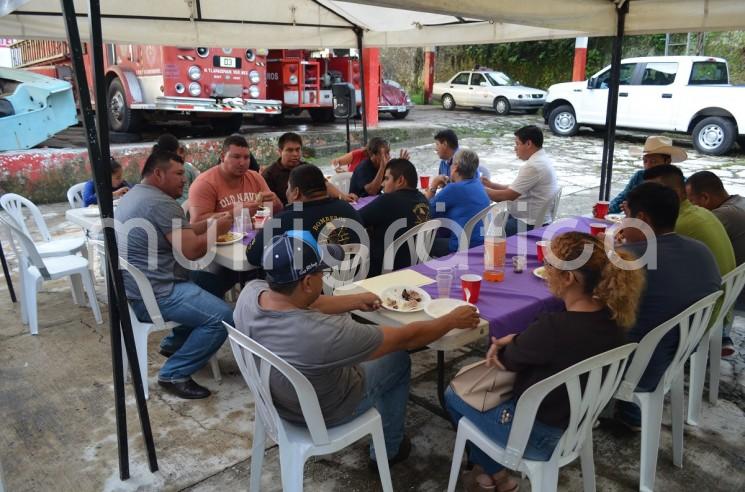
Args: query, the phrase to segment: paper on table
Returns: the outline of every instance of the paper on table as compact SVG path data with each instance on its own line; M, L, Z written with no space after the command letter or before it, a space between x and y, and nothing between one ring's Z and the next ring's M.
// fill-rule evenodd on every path
M389 287L398 285L419 287L430 284L435 282L435 280L413 270L406 269L390 273L355 282L354 284L380 296L385 289Z

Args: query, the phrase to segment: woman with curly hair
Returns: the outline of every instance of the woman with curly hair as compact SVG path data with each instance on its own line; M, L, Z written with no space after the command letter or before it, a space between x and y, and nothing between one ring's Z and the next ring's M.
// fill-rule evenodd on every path
M509 335L500 339L492 338L492 344L487 354L487 362L516 373L512 398L491 410L481 412L468 405L449 388L445 395L446 404L455 425L463 415L500 445L506 445L510 433L516 402L529 387L579 362L627 343L625 332L634 325L638 306L645 280L643 269L627 270L619 268L610 261L601 241L586 233L570 232L554 238L550 244L554 258L547 258L546 271L548 289L565 302L566 311L543 314L522 333ZM571 409L566 390L562 385L547 395L539 408L524 456L532 460L549 460L568 424ZM477 465L463 477L469 491L515 492L519 485L502 466L492 460L478 448L469 444L469 462ZM618 251L614 254L627 261L634 259L629 253Z

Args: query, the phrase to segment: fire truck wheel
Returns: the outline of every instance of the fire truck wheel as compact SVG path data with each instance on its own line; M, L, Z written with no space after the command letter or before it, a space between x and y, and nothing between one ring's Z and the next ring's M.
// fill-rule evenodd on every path
M234 133L238 133L243 123L243 114L234 114L227 117L219 118L214 118L209 121L214 131L222 135L229 135Z
M281 114L266 115L268 114L257 114L253 115L254 123L259 125L263 125L278 126L284 124L284 115L280 113Z
M110 83L107 94L108 106L108 118L111 131L120 132L138 132L142 121L140 112L132 110L128 105L125 91L120 80L117 78Z
M333 122L335 118L332 109L310 109L309 112L311 118L313 122L318 123L326 123Z

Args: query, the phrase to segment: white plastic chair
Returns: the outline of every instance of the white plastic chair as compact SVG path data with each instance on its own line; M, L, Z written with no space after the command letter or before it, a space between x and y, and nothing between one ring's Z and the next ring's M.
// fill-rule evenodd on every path
M338 287L352 283L355 279L359 280L367 278L370 263L369 250L367 246L360 244L346 244L340 246L344 251L345 256L341 261L335 264L331 265L331 273L329 277L324 278L323 290L325 295L333 295L334 289Z
M280 357L225 322L232 350L240 370L254 398L255 404L254 427L249 490L255 492L260 490L265 441L267 436L279 445L282 490L297 492L303 491L303 466L308 457L334 453L368 435L372 436L383 491L389 492L393 491L388 463L381 417L377 410L372 408L350 422L329 428L326 426L314 388L304 375ZM281 373L292 385L296 392L306 426L302 426L286 421L280 417L273 403L269 383L271 369Z
M698 425L703 397L703 390L706 371L707 359L709 363L709 402L713 405L717 405L721 363L721 354L723 327L725 318L732 309L745 284L745 263L744 263L722 277L722 287L724 295L720 310L716 319L711 323L711 327L708 333L704 338L699 349L695 351L691 357L689 387L689 394L687 423L691 425Z
M151 321L147 322L140 321L128 301L128 307L132 326L140 372L143 383L144 397L149 400L147 360L147 337L152 332L162 330L170 330L181 325L175 322L165 321L160 311L151 285L148 279L139 269L127 262L123 257L119 258L120 269L127 271L135 281ZM221 375L216 353L210 360L210 365L215 381L221 381ZM129 379L129 363L126 351L123 351L123 370L125 378Z
M350 184L351 182L352 172L344 172L340 173L337 173L329 177L329 182L335 186L344 193L349 193Z
M640 491L653 491L654 487L661 425L665 394L670 390L671 397L673 448L673 464L682 468L684 404L684 365L706 333L714 305L723 292L718 291L699 300L678 315L663 323L645 335L640 342L624 379L615 396L619 400L636 403L641 409L641 428ZM679 331L679 342L674 356L653 392L637 392L636 388L654 352L662 338L677 327Z
M78 305L84 301L83 290L84 288L91 308L98 325L102 323L101 313L98 304L92 276L88 267L88 260L82 256L74 255L57 256L42 258L30 237L11 220L0 217L0 221L10 229L11 242L19 260L19 269L21 281L21 308L22 322L29 325L31 335L38 335L38 316L37 293L42 282L46 280L54 280L69 277L73 292L73 298Z
M42 257L61 256L79 253L85 257L87 254L84 235L68 238L52 239L51 235L40 211L34 203L18 194L8 193L0 197L0 204L8 213L13 220L16 226L21 229L26 236L31 238L30 232L26 224L23 211L24 206L28 209L42 238L42 242L35 242L38 254Z
M85 208L84 202L83 191L87 182L83 182L74 185L69 188L67 192L67 198L71 209L81 208Z
M535 227L538 228L549 222L554 221L557 219L558 210L562 193L562 187L558 187L557 191L554 194L541 208L535 216ZM550 220L547 222L546 218L550 211Z
M442 226L442 222L438 219L433 219L416 226L407 231L392 242L385 250L382 267L382 273L390 273L393 269L397 252L405 243L408 247L412 266L419 264L429 259L432 246L434 242L437 230Z
M505 448L493 441L464 416L459 420L449 484L448 492L455 490L466 443L470 441L494 460L508 468L527 473L533 491L547 492L557 490L559 468L570 463L580 455L585 492L595 491L595 480L592 439L592 426L619 386L629 358L637 344L630 343L580 362L528 388L517 401L511 431ZM534 461L523 457L535 420L537 411L544 398L553 390L565 385L570 401L570 420L567 428L548 461ZM580 381L584 376L586 380L583 390Z
M482 236L486 237L490 227L499 230L504 236L504 230L509 214L505 201L499 203L492 203L479 212L466 223L463 228L465 236L469 241L465 244L459 244L459 250L467 250L470 246L470 241L474 228L481 222L483 222Z

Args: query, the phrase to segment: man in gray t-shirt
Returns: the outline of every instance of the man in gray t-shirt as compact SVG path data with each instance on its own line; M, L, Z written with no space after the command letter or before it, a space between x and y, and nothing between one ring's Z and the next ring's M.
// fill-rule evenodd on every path
M229 305L190 281L188 271L178 263L174 255L174 241L185 258L193 260L203 257L207 250L207 221L190 225L186 220L182 209L175 200L182 192L184 180L183 161L177 154L157 150L148 159L142 171L143 181L122 198L115 212L115 227L120 254L132 265L141 271L149 281L163 319L181 324L161 342L160 353L169 358L159 372L158 384L170 392L184 399L204 398L210 395L210 391L194 382L191 375L206 364L223 343L227 335L221 321L232 321L232 312ZM124 271L125 292L138 319L149 322L150 318L137 285L130 275ZM226 215L210 219L215 221L218 235L226 232L232 224L232 217Z
M354 321L348 313L354 310L370 311L380 308L380 299L372 293L332 297L321 295L328 263L312 234L307 231L289 231L275 237L265 249L262 263L266 272L267 281L257 280L247 284L239 298L234 313L236 328L286 361L301 372L314 386L326 424L332 426L348 422L374 406L381 414L389 463L393 464L404 460L410 452L410 441L403 435L410 380L410 361L406 350L421 347L439 338L453 328L475 328L480 321L474 307L461 307L438 319L413 323L396 328L362 324ZM282 418L295 423L305 424L294 387L281 375L272 370L270 378L270 387L274 403ZM336 261L344 257L339 245L327 245L326 249Z

